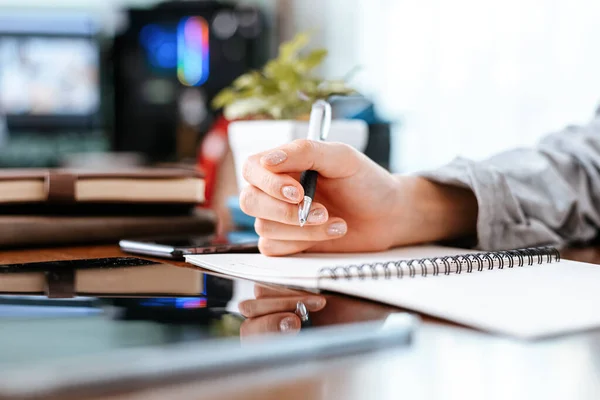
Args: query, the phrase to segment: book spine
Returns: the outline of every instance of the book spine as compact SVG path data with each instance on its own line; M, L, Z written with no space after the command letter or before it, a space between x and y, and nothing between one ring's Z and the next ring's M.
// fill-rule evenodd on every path
M179 236L208 234L214 232L216 220L208 218L189 216L155 217L54 217L14 216L12 217L0 217L0 248L27 246L75 244L116 243L122 239L143 237L175 235Z

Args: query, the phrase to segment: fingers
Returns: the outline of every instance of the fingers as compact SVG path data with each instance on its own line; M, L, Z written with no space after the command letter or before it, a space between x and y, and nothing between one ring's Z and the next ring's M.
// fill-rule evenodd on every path
M309 311L314 312L321 310L325 307L326 301L324 297L320 296L296 296L290 297L267 298L247 300L242 302L238 306L241 314L248 318L254 318L264 315L296 310L296 306L299 301L303 302Z
M260 236L258 244L259 251L264 255L269 256L283 256L302 252L314 246L316 242L304 241L290 241L267 239Z
M260 237L258 245L259 251L266 256L274 256L272 257L285 256L300 253L310 249L311 252L317 252L326 253L339 252L340 244L336 240L314 241L297 241L270 239ZM350 249L354 249L360 252L362 248L349 241L342 246ZM339 238L344 241L347 236ZM305 227L297 229L304 229ZM362 251L369 251L366 249Z
M241 210L245 213L251 216L262 219L274 221L284 224L293 225L299 225L298 214L298 205L284 202L272 197L254 186L247 186L241 192L239 201ZM320 224L325 223L328 219L328 213L323 205L315 202L312 206L307 220L307 224Z
M335 239L344 236L347 232L347 224L342 218L332 218L328 220L326 224L300 227L281 223L270 220L258 218L255 222L255 231L262 238L279 240L306 241L321 241Z
M303 189L299 182L287 174L278 174L270 171L261 166L259 161L260 159L258 155L247 158L243 168L243 177L249 184L258 188L263 192L274 198L288 203L297 204L303 199L304 193Z
M326 301L325 297L316 295L296 295L303 293L283 288L273 288L256 284L255 289L256 295L262 294L271 295L282 295L293 294L296 296L282 297L268 297L244 301L239 304L239 311L247 318L242 324L240 328L240 333L241 337L267 333L286 332L298 332L301 328L301 322L298 316L292 312L296 307L298 301L302 301L310 312L314 312L322 310L326 306Z
M336 143L318 142L307 140L296 140L264 154L260 158L260 164L269 171L276 173L299 172L306 170L314 170L318 171L320 175L330 178L344 178L353 175L359 169L362 157L360 153L351 147L341 143Z
M269 333L275 333L279 332L288 333L295 333L300 331L301 327L301 322L298 316L293 313L287 312L279 313L267 315L255 318L248 319L243 322L240 327L240 334L242 337Z

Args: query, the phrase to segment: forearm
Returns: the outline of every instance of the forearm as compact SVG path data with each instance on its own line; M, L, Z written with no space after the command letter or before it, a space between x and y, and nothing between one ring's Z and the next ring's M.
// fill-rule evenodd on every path
M397 208L394 214L398 217L398 222L395 226L395 246L406 244L452 240L471 237L475 237L476 231L478 207L476 198L471 190L455 186L435 183L421 177L403 176L398 175L396 179L398 183Z
M587 126L569 129L548 136L536 147L507 151L485 160L476 162L464 159L457 159L448 165L420 175L437 183L452 185L470 190L475 196L478 206L477 229L477 248L491 250L542 245L561 245L569 243L589 241L597 235L600 224L600 120L596 120Z

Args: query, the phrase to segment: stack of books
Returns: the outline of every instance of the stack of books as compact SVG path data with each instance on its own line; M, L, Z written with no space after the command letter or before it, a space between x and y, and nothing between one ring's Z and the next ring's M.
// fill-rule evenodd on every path
M175 168L139 168L125 170L101 172L86 170L48 169L0 170L0 247L14 247L65 244L102 243L115 243L124 238L139 238L156 236L208 234L214 231L216 224L214 215L210 211L198 209L204 200L204 179L202 174L194 170Z

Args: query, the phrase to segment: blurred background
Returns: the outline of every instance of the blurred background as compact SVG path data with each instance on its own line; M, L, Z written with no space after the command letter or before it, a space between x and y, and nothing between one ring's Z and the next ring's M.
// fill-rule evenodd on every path
M600 2L589 0L507 0L500 2L469 0L269 0L225 1L77 0L0 0L0 116L0 166L19 167L92 164L107 152L115 152L110 165L150 162L159 163L198 159L201 144L218 122L218 113L209 106L213 97L242 73L261 66L276 55L278 44L303 31L312 31L311 47L327 48L329 55L316 71L325 78L337 79L360 66L351 83L372 104L372 115L363 118L370 124L371 138L381 137L368 151L381 164L397 173L437 167L458 156L480 159L507 148L530 145L549 132L590 120L600 103L600 23ZM190 58L181 58L182 45Z

